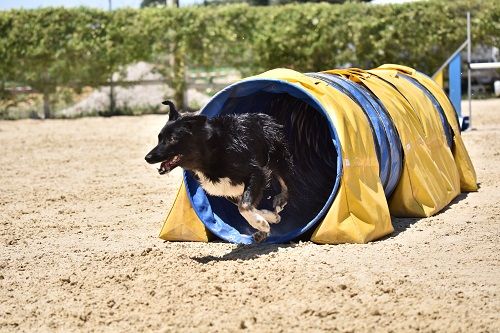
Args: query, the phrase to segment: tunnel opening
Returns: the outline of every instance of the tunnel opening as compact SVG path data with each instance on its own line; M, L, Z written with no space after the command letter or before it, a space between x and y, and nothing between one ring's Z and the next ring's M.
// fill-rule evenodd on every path
M256 79L239 82L225 89L212 98L202 110L202 114L212 117L229 114L254 113L265 113L273 117L284 126L290 150L294 163L294 180L290 186L290 196L288 204L280 214L282 219L280 223L271 225L271 233L265 243L279 243L289 241L309 232L322 218L333 201L339 186L342 169L340 147L336 132L321 104L301 86L280 80ZM212 233L227 241L247 244L253 242L252 235L255 231L240 214L236 206L225 198L207 195L189 172L185 172L185 182L192 205L199 218ZM272 198L279 192L279 185L274 181L266 191L259 208L272 209Z

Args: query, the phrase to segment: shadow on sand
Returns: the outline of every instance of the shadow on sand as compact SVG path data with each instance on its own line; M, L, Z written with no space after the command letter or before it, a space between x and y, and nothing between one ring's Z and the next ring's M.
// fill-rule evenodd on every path
M296 244L293 243L289 244L261 244L243 245L239 245L231 251L219 257L210 255L206 256L198 257L195 256L190 258L200 263L204 264L215 261L217 262L224 261L250 260L258 258L263 255L266 255L270 253L277 252L281 248L292 248L296 246Z

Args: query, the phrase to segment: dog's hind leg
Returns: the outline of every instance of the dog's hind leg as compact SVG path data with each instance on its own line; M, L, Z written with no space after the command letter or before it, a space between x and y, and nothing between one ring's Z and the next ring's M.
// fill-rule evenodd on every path
M279 213L284 209L288 201L288 188L285 182L282 177L278 176L275 177L277 178L281 188L281 192L273 198L273 206L277 215Z
M263 193L266 183L265 173L260 169L256 168L253 172L249 180L245 185L245 188L238 205L240 214L245 218L252 227L258 230L253 236L256 242L261 242L270 234L270 227L268 222L256 207L262 199Z
M260 242L264 240L269 235L270 231L270 226L266 219L257 212L259 212L254 206L246 208L238 207L241 214L248 222L252 227L258 230L253 236L256 242Z

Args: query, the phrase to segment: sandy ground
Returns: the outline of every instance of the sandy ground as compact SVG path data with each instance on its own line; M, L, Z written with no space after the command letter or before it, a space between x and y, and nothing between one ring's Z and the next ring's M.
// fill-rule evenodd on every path
M500 99L473 102L474 130L463 135L477 170L481 189L478 193L463 194L439 215L424 219L394 219L396 231L389 237L366 245L317 245L309 242L238 249L233 244L164 242L156 237L163 219L174 198L180 178L180 171L162 178L142 158L153 145L166 116L155 116L43 121L26 120L0 123L0 332L59 332L231 332L240 330L270 332L500 332Z

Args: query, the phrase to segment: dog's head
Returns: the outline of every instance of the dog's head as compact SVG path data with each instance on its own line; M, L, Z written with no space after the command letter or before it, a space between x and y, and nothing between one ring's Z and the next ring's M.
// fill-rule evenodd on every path
M206 132L206 116L200 115L194 115L180 116L173 103L169 101L161 103L170 107L169 119L158 135L158 144L144 157L149 164L162 163L158 170L161 175L169 172L176 167L180 166L191 170L201 158L203 143L207 140Z

